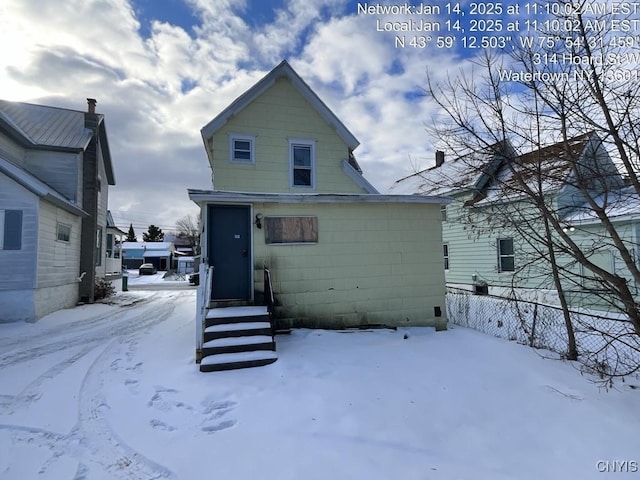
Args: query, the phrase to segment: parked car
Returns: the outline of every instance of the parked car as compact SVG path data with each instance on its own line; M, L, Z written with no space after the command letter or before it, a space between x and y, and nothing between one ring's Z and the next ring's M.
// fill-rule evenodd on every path
M139 275L151 275L157 273L157 270L155 266L151 263L144 263L146 264L142 264L139 268Z

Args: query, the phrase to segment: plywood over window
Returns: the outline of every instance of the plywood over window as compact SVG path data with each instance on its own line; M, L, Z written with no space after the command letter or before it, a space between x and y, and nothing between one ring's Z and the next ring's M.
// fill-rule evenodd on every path
M270 244L314 243L318 243L318 219L314 216L269 216L265 218L265 243Z

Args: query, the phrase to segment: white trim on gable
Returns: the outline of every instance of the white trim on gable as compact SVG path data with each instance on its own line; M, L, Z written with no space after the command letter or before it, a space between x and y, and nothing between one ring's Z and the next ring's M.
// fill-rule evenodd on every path
M201 129L201 135L208 153L207 140L227 122L229 118L237 114L274 84L281 77L287 78L323 119L332 127L352 151L358 147L359 142L340 120L306 83L293 69L285 59L283 61L232 103L223 111Z
M378 194L380 193L371 183L367 181L365 177L361 174L347 161L343 159L342 165L343 171L358 185L364 189L366 193L373 194Z

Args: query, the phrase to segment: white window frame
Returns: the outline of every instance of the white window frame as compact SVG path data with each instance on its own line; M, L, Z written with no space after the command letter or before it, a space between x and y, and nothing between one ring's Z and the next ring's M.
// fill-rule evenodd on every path
M297 139L293 138L288 140L288 145L290 169L290 188L315 189L316 187L316 179L315 156L316 141L308 139ZM294 185L294 170L296 169L294 163L294 156L293 152L295 147L310 147L310 185Z
M440 208L441 210L441 221L445 222L448 220L447 215L447 206L446 204L442 204Z
M71 239L71 232L72 226L68 224L60 223L62 222L57 222L56 227L56 241L60 241L62 242L69 243ZM61 238L61 227L64 228L68 229L67 239Z
M229 136L229 160L231 163L242 164L255 164L255 136L251 135L230 133ZM249 142L250 146L249 155L250 153L250 159L235 158L235 141Z
M447 243L443 243L443 256L444 268L445 270L449 270L450 255L449 248L449 244Z
M496 242L497 251L498 273L511 273L515 272L516 267L515 260L515 245L513 237L499 237ZM510 240L512 247L512 254L503 254L500 246L502 241L506 240ZM509 257L513 258L513 270L502 270L502 259Z

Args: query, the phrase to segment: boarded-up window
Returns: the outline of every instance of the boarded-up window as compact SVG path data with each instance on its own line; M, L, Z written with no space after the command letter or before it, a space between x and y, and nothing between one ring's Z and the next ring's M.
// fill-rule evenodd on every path
M278 217L272 216L270 217L265 217L265 243L270 244L311 243L318 243L318 220L316 216L293 217Z

